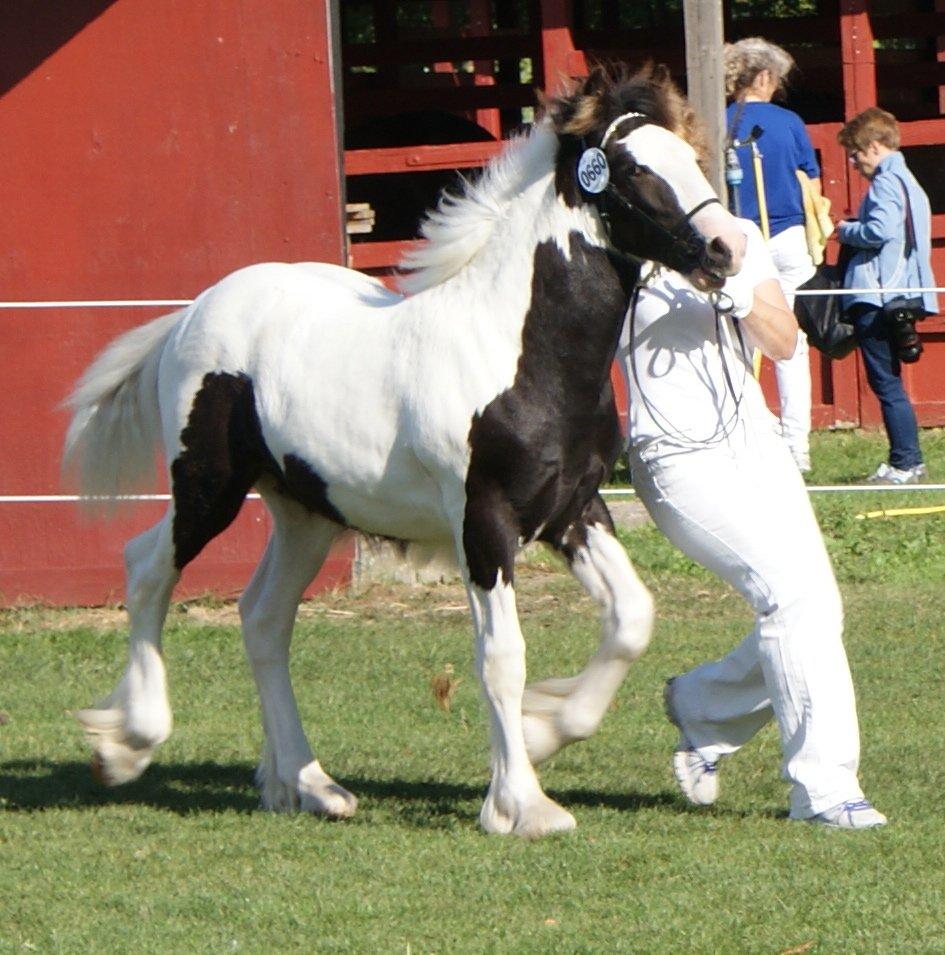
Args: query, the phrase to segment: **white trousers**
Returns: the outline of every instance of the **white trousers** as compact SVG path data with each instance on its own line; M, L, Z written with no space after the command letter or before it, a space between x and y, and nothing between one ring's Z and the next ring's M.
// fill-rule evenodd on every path
M808 340L800 330L794 355L790 358L774 362L779 398L782 434L788 445L795 452L808 453L811 424L811 379ZM815 267L808 251L804 227L798 225L786 229L770 239L768 246L779 275L779 280L789 306L793 310L794 294L798 286L814 275Z
M682 551L730 583L744 596L756 613L755 626L749 635L722 659L704 664L676 678L674 704L686 737L708 762L739 749L774 716L779 728L783 755L782 774L791 784L790 817L807 818L850 799L863 798L858 782L859 736L854 693L842 639L843 610L835 578L803 481L771 420L752 429L743 423L727 445L684 450L660 442L630 456L635 488L658 527Z

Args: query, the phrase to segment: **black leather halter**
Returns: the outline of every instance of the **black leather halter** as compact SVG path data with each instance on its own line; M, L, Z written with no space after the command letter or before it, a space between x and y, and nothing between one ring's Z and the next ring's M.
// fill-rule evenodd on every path
M722 204L718 198L713 196L703 201L687 212L670 228L664 227L642 209L632 203L619 192L611 179L602 191L596 193L585 190L578 176L578 184L586 198L594 204L602 220L608 241L614 246L612 237L611 206L615 203L637 220L647 226L673 245L683 245L691 252L690 244L680 236L680 232L690 221L693 216L709 205L715 203ZM631 112L622 115L613 120L602 137L599 148L603 151L611 134L624 119L638 118L645 120L640 126L653 121L643 113ZM622 254L634 259L638 258L618 249ZM582 155L586 148L586 144L582 139Z

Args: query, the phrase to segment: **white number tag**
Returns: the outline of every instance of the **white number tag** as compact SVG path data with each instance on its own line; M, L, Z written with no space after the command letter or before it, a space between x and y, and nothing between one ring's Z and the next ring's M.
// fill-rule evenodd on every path
M587 193L598 194L605 189L609 181L609 167L604 152L598 148L594 147L585 150L578 163L577 170L578 179L582 189Z

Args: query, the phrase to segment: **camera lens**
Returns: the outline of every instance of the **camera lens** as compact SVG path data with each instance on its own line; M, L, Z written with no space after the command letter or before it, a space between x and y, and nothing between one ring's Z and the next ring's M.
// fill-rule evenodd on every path
M911 317L910 313L905 311L899 311L893 314L890 328L892 343L898 359L904 363L916 363L923 351L923 346L915 327L915 322Z

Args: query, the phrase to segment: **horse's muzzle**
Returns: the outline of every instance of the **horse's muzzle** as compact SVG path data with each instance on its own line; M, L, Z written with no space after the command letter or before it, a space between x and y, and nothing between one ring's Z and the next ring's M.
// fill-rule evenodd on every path
M733 252L721 238L717 237L706 244L700 258L699 265L690 278L693 285L701 291L709 291L721 289L724 284L727 276L735 274L738 270Z

